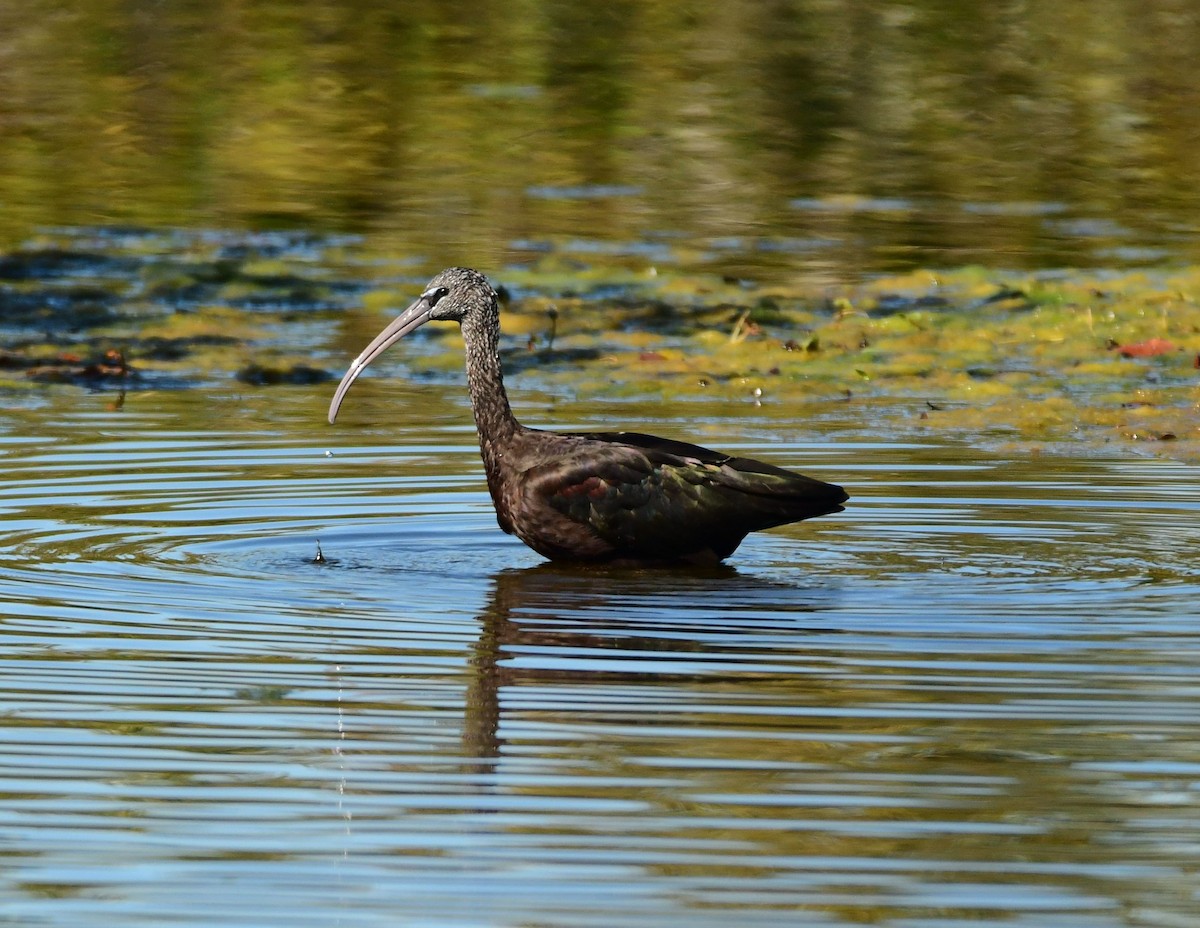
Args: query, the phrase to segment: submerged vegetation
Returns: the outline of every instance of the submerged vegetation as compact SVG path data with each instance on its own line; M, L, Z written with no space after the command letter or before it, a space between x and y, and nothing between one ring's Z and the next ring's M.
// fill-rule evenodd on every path
M377 326L369 314L401 305L431 273L452 262L478 265L508 287L507 368L556 389L806 404L814 416L860 423L864 432L931 432L1036 446L1059 442L1197 457L1197 216L1200 170L1195 135L1200 9L1168 0L1087 4L678 4L655 2L594 9L548 0L520 8L484 3L468 17L455 5L164 4L148 17L123 5L86 3L39 17L1 9L4 107L0 117L0 380L10 389L169 389L236 378L243 386L310 390L336 374ZM404 363L460 377L459 358L433 338L405 348ZM142 227L309 228L311 233L146 232Z
M717 390L751 391L761 402L869 401L886 411L862 426L874 432L942 431L977 442L1057 443L1152 442L1156 452L1195 458L1200 449L1200 269L1101 276L1077 271L1043 275L1008 275L973 268L947 272L922 271L844 288L805 285L763 287L682 277L656 282L654 302L608 308L623 320L604 335L613 349L594 363L593 374L632 390L654 388L680 395ZM578 297L567 317L580 319L581 339L600 317Z
M939 432L980 444L1011 443L1040 449L1064 443L1119 453L1132 450L1196 459L1200 451L1200 268L1101 274L1081 272L1003 274L978 268L915 272L841 286L805 279L764 284L673 268L580 266L551 254L492 276L505 292L505 366L522 380L577 394L656 395L681 402L714 395L764 404L807 404L815 418L836 407L840 422L856 419L846 404L862 405L861 430L878 437ZM284 233L252 236L128 231L43 240L0 258L0 375L9 395L47 381L89 389L142 390L237 381L253 386L310 387L335 377L351 352L330 341L355 309L390 312L408 303L425 274L362 250L356 243ZM459 377L460 356L447 330L406 354L408 368Z

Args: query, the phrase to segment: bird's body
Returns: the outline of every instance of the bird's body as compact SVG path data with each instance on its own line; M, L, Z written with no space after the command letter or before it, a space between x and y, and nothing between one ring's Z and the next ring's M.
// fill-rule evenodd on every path
M497 296L481 274L465 268L451 268L434 277L419 299L379 334L352 364L335 393L328 416L332 422L349 387L368 363L405 335L431 319L460 321L466 348L468 383L487 480L500 527L549 559L558 561L638 563L714 563L731 555L747 533L838 511L848 495L839 487L751 459L733 457L690 444L633 432L557 433L524 427L513 416L503 385L498 351L499 315Z

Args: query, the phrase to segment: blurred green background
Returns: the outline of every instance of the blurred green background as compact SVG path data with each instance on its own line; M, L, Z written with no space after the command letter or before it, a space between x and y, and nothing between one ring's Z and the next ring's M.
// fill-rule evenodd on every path
M596 249L637 249L660 239L719 248L730 273L805 261L837 276L922 265L1109 266L1173 259L1193 262L1200 163L1200 4L1186 0L1100 0L1056 2L757 0L579 3L556 0L504 2L232 2L228 0L77 0L0 6L0 247L12 247L40 228L99 225L301 228L365 234L396 250L494 268L547 240L583 237Z

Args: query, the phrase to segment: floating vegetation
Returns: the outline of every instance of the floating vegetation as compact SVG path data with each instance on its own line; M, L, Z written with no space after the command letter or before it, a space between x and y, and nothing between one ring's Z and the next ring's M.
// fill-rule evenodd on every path
M293 350L285 343L297 317L354 306L367 286L360 278L340 274L332 257L345 241L295 233L218 234L211 232L83 229L54 231L0 258L0 370L8 371L7 384L47 382L73 384L90 389L133 390L187 385L234 376L251 384L319 383L333 374L286 358Z
M950 272L918 272L839 289L811 285L763 286L661 272L619 301L558 300L562 344L601 337L608 345L592 372L612 387L650 390L683 399L722 388L738 398L759 390L774 403L812 403L836 398L872 403L862 426L873 433L941 432L981 443L1017 442L1044 449L1058 443L1169 442L1171 456L1200 456L1200 269L1102 276L1083 272L1012 276L973 267ZM670 325L647 325L644 306L673 306ZM544 372L566 384L580 372ZM877 412L882 404L890 412L882 422ZM642 324L631 328L627 321L638 314Z
M530 383L574 394L651 395L682 402L697 398L811 407L815 416L837 403L839 422L854 421L854 404L862 406L861 431L899 436L939 432L983 444L1006 443L1051 450L1061 441L1111 450L1115 442L1178 457L1200 459L1200 268L1115 273L1072 271L1014 274L977 268L916 272L843 286L803 279L766 284L682 270L685 261L639 268L610 256L615 265L580 264L556 248L527 265L492 274L505 293L503 354L506 370ZM342 368L344 349L326 347L352 311L387 314L408 303L427 270L369 253L362 242L302 234L65 230L0 257L0 375L9 388L48 382L127 390L228 381L283 388L322 385ZM435 329L406 352L402 362L415 377L461 377L456 331Z

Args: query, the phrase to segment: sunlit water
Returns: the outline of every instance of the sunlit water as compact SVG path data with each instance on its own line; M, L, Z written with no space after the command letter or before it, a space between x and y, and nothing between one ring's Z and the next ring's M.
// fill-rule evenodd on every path
M279 346L323 370L340 366L376 331L372 311L328 322L379 287L413 294L430 271L452 263L549 275L544 292L637 293L578 270L612 269L616 281L685 274L842 287L881 272L978 264L1021 272L1092 268L1099 284L1132 268L1155 273L1197 261L1196 10L1165 0L1127 4L678 4L458 6L289 5L73 4L70 11L0 12L4 131L0 135L0 335L17 360L122 347L142 374L129 396L85 393L69 362L56 372L74 386L31 385L18 365L0 404L0 926L427 926L431 928L813 926L1099 928L1200 925L1200 469L1161 460L1033 455L898 437L895 416L876 429L866 402L817 413L714 400L696 405L518 395L519 412L535 424L656 431L767 459L847 485L853 497L845 513L748 538L726 571L622 573L554 569L495 527L458 380L358 387L336 430L323 423L329 388L248 388L226 374ZM188 315L229 309L229 361ZM205 229L301 229L239 238Z
M1 575L0 922L22 926L245 925L614 926L725 925L1056 926L1193 925L1200 916L1200 632L1197 628L1200 470L1175 463L1005 456L940 445L850 442L828 421L817 434L797 415L760 420L752 409L569 405L548 414L545 397L517 395L519 411L538 424L635 426L704 440L846 484L854 499L844 514L748 538L726 572L615 572L554 569L496 528L459 389L371 384L335 430L321 421L328 389L235 390L103 395L53 391L4 414L0 498L5 520Z

